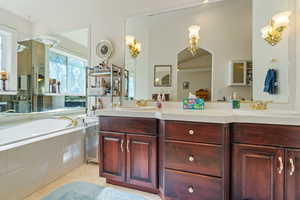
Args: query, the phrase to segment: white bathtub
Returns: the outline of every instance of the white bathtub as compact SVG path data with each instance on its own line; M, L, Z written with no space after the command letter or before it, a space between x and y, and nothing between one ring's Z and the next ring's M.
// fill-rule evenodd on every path
M39 120L35 120L30 122L26 122L15 126L0 130L0 147L3 146L11 144L34 138L51 134L61 131L73 128L71 124L70 120L64 119L43 119Z
M27 196L61 176L84 163L84 148L85 128L82 126L74 127L70 127L70 120L62 119L41 119L5 127L0 129L0 200L22 200Z

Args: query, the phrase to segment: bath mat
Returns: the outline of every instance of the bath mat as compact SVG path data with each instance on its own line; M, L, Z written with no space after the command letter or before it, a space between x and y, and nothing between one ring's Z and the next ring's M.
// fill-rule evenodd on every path
M123 191L108 187L102 187L95 184L88 183L84 182L75 182L73 183L67 184L57 189L41 200L146 200L145 198L140 196L128 193Z

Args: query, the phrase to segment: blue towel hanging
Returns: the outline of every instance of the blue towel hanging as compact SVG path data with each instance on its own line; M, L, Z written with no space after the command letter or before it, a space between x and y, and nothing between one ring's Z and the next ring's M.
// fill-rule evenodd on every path
M278 87L277 78L277 71L274 69L269 69L266 76L265 81L264 88L264 92L269 93L271 95L277 94L278 89L277 85Z

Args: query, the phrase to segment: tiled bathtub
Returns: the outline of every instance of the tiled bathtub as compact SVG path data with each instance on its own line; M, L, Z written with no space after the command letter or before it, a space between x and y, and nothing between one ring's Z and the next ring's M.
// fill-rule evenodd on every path
M69 122L68 120L51 119L52 120L43 119L29 122L6 129L0 131L0 200L21 200L30 194L71 170L84 162L84 137L85 131L83 127L68 128Z

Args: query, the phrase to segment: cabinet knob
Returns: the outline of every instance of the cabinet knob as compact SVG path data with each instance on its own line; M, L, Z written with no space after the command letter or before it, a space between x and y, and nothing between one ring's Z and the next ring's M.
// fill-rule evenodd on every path
M194 157L195 156L190 155L188 159L191 163L192 162L195 160Z
M189 135L194 135L194 130L189 130Z
M188 191L190 194L194 193L194 188L191 186L188 187Z

